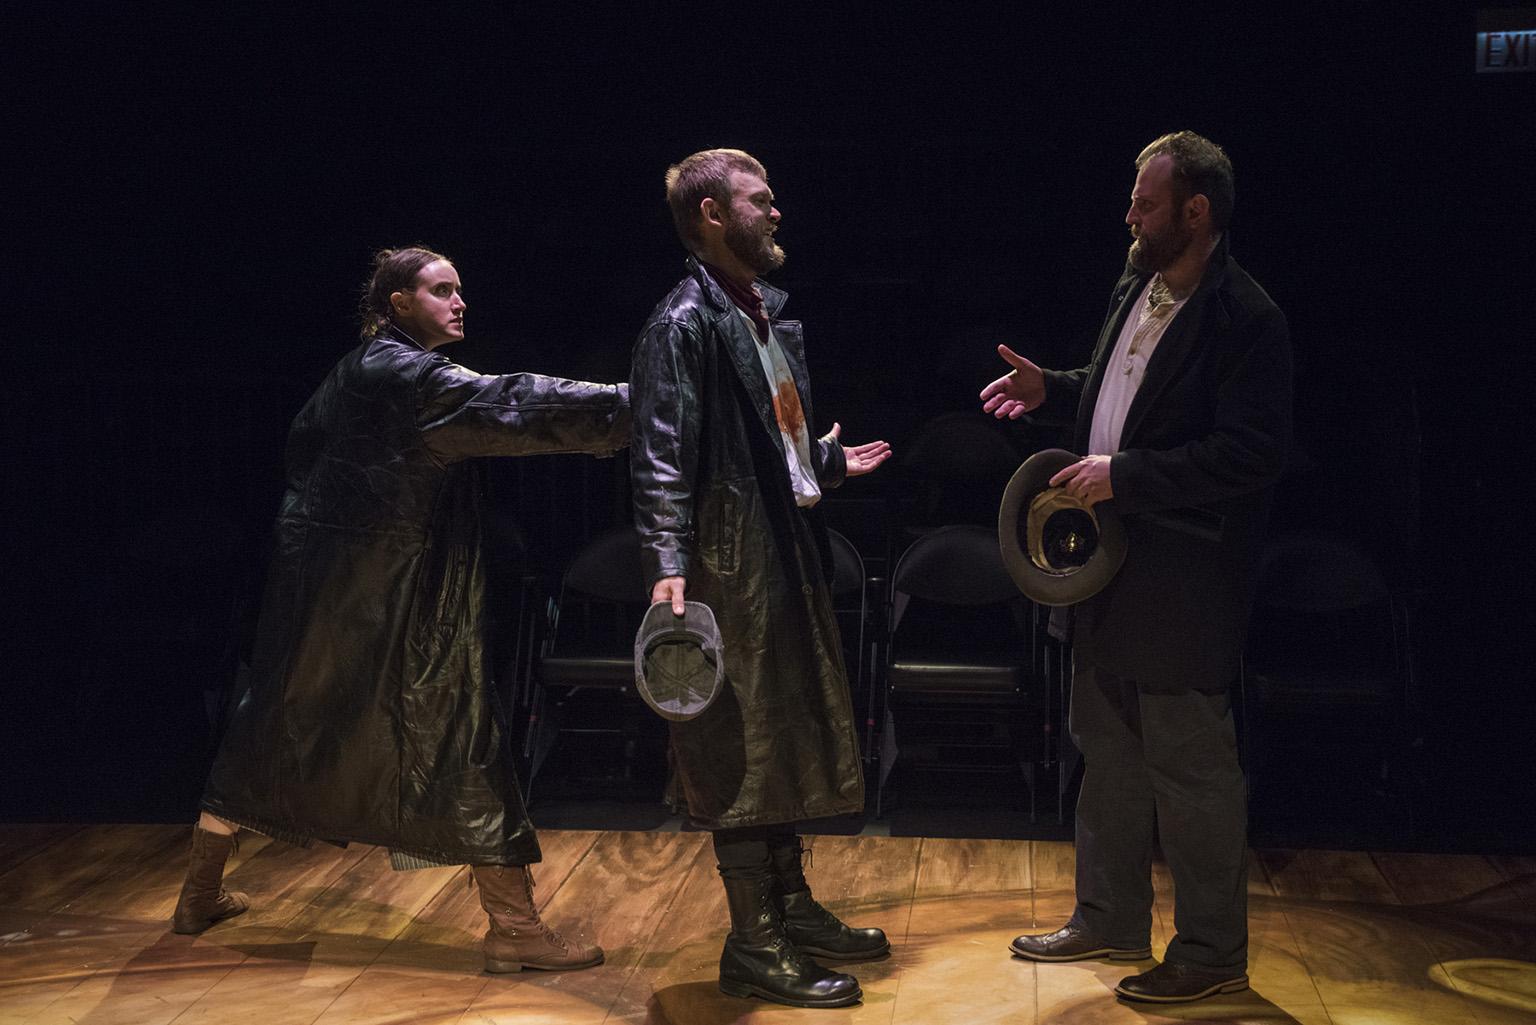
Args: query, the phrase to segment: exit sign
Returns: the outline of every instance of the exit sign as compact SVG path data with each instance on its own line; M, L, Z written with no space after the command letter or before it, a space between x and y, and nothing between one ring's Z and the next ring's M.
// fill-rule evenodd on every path
M1536 71L1536 8L1511 8L1507 9L1486 9L1478 11L1475 68L1476 73L1527 72Z

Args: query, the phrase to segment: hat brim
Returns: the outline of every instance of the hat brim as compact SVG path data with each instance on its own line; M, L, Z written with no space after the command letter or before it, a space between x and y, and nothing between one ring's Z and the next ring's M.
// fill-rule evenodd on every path
M1055 607L1072 605L1094 596L1108 584L1123 564L1128 549L1122 520L1111 504L1102 502L1092 507L1099 529L1098 547L1082 567L1068 574L1054 574L1040 568L1030 557L1024 539L1024 528L1031 503L1036 495L1050 487L1049 481L1057 473L1080 460L1080 456L1062 449L1047 449L1030 456L1018 469L1008 483L999 509L998 536L1004 565L1020 590L1037 604Z
M684 617L674 616L669 602L654 603L647 611L637 631L634 652L636 692L652 710L669 721L687 721L701 715L718 697L723 683L724 669L720 632L712 610L702 602L686 601ZM682 642L700 649L699 669L683 681L670 674L655 678L647 677L647 663L653 650L663 644Z

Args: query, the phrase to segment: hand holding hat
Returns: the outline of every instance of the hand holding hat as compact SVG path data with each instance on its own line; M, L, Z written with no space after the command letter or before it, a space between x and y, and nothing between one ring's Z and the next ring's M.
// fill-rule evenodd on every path
M1098 504L1110 496L1108 456L1081 457L1061 449L1048 449L1031 456L1009 480L999 512L998 537L1005 567L1024 594L1037 603L1050 606L1072 605L1093 596L1109 583L1126 558L1126 539L1123 525L1113 505Z
M1052 487L1060 487L1086 505L1090 506L1114 497L1110 473L1112 460L1106 455L1090 455L1073 463L1052 476L1049 483Z
M651 602L655 604L665 602L670 603L674 615L681 617L685 615L685 602L686 578L679 576L661 578L653 586L651 597Z
M658 714L671 721L686 721L703 713L719 695L725 679L720 631L712 611L707 605L692 601L684 602L682 615L676 614L669 600L656 601L648 610L637 631L634 649L635 683L640 697ZM679 581L683 578L665 578Z

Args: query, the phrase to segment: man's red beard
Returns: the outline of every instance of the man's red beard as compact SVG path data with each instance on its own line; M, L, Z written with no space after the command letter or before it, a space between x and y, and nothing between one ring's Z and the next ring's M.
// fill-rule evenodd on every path
M764 274L777 269L785 262L784 250L774 240L772 235L749 229L732 217L727 223L724 238L727 246L736 257L758 274Z

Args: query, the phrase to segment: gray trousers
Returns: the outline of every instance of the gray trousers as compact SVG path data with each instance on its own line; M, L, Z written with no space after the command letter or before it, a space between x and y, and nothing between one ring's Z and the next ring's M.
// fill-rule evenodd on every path
M1155 829L1173 879L1176 932L1164 959L1212 968L1245 970L1247 955L1246 884L1246 799L1229 694L1156 688L1112 675L1080 658L1075 661L1070 713L1070 733L1084 756L1085 774L1076 814L1076 922L1102 942L1124 948L1146 947L1150 940L1153 894L1150 875Z

